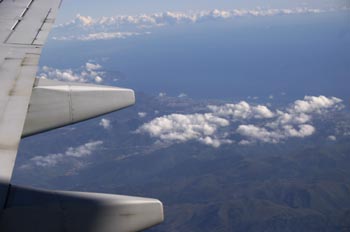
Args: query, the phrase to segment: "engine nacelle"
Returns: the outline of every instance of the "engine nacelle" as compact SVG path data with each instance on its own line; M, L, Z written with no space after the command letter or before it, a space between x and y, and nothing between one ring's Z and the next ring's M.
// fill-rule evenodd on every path
M37 79L32 93L22 137L28 136L67 125L82 121L121 109L129 106L135 104L135 96L133 90L115 87L103 86L88 84L63 82L41 79Z
M155 199L117 195L92 193L54 191L33 189L16 186L12 186L9 192L6 205L2 212L2 216L0 220L0 231L13 232L23 231L30 232L124 232L139 231L163 222L163 207L161 202Z

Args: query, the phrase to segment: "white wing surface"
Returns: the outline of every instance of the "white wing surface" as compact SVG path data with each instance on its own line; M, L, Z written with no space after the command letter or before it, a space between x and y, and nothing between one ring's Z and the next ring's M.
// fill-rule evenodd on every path
M0 189L0 205L4 206L8 187L15 161L18 147L22 132L31 95L41 50L46 38L53 23L60 4L60 0L2 0L0 3L0 180L2 183Z

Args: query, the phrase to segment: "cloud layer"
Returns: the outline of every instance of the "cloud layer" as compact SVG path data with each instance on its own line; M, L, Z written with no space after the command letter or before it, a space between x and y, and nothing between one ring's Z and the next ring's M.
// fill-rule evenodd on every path
M66 23L58 25L55 29L53 39L60 40L79 40L84 41L95 40L118 39L124 39L130 37L142 35L151 33L148 30L152 28L178 24L191 24L209 21L224 20L228 20L243 17L266 17L280 15L307 14L317 14L337 10L335 9L326 9L295 8L291 9L259 9L247 10L243 9L225 10L219 10L188 12L166 12L151 14L144 14L132 16L118 16L95 18L88 16L77 15L74 19Z
M208 106L209 112L201 114L172 114L156 118L140 127L137 131L139 133L145 133L162 142L172 143L185 142L193 140L215 147L225 144L237 142L243 145L255 143L259 142L264 143L278 143L284 141L289 138L301 138L308 137L314 134L316 130L313 124L313 116L326 114L332 111L337 111L343 109L342 100L334 97L317 96L306 96L304 99L296 101L286 108L272 110L264 105L252 105L244 101L235 104L213 105ZM240 137L239 141L234 141L231 137Z

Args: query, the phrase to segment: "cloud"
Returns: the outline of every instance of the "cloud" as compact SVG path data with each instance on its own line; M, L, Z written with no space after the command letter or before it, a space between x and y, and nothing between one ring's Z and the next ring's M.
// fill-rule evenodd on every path
M297 128L290 125L286 125L281 128L270 130L266 128L253 125L240 125L237 130L237 133L245 137L244 141L249 141L250 143L260 141L258 142L271 143L277 143L288 138L295 137L303 138L311 135L315 132L315 128L312 125L304 124L302 125L298 125Z
M99 83L103 82L103 77L104 79L105 74L102 70L101 72L102 67L101 65L87 62L84 66L83 66L76 70L68 69L63 69L63 70L50 67L46 66L43 66L39 72L38 77L39 78L70 82L93 83Z
M50 154L45 156L36 156L30 159L29 164L24 165L23 164L21 168L29 168L37 166L38 167L54 167L63 162L69 158L75 158L73 159L83 158L88 156L92 154L92 152L96 151L103 143L102 141L92 141L77 147L70 147L63 153L54 154Z
M180 98L186 98L187 96L187 94L183 93L181 93L177 96Z
M229 121L223 118L217 117L210 113L204 114L190 114L186 115L182 114L172 114L157 118L143 125L139 128L137 132L142 133L146 133L153 137L158 139L164 142L185 142L191 140L195 140L205 144L210 145L217 147L223 143L227 143L230 141L223 138L216 136L216 133L220 128L229 126Z
M138 116L141 118L143 118L147 116L147 113L145 112L138 112Z
M314 97L316 96L306 96L303 100L299 100L295 101L293 105L289 110L290 112L295 113L318 113L318 114L322 113L331 108L338 105L337 104L342 102L342 100L338 98L334 97L328 98L324 96Z
M165 92L161 92L157 95L160 97L165 97L167 94Z
M276 143L280 140L281 136L277 132L273 131L268 131L267 129L258 127L259 126L251 125L240 125L237 130L237 133L241 134L241 135L246 137L250 139L251 140L258 140L263 142ZM248 140L243 140L246 141Z
M85 65L86 69L89 71L93 71L101 69L102 67L101 65L87 62Z
M103 78L99 76L96 76L94 79L95 82L97 83L101 83L103 80Z
M144 33L130 32L100 32L96 33L91 33L83 35L78 35L80 36L75 35L67 36L55 36L51 38L55 40L68 41L74 40L83 41L92 41L101 40L120 39L125 39L131 37L142 35L151 34L148 32Z
M238 17L252 16L255 17L263 17L279 15L304 14L316 14L329 11L329 10L306 8L294 8L290 9L256 9L248 10L244 9L224 10L220 10L216 9L212 10L189 12L174 12L170 11L151 14L130 15L95 18L88 16L77 15L76 18L64 24L57 25L60 27L68 27L73 25L86 28L97 27L105 27L129 25L134 25L138 27L149 27L188 23L194 23L211 20L230 19Z
M150 14L126 15L107 17L93 18L89 16L83 16L79 14L72 20L66 23L56 26L53 32L53 39L60 40L79 40L83 41L115 39L122 39L152 33L146 30L153 28L179 24L191 24L200 23L208 21L230 20L242 17L267 17L279 15L306 14L317 14L336 10L338 9L317 9L307 8L280 9L254 9L248 10L244 9L224 10L220 10L216 9L207 11L173 12L169 11L165 12Z
M85 26L90 26L94 23L94 19L93 21L92 17L88 16L82 16L79 14L75 17Z
M327 113L330 111L335 111L340 110L344 108L344 106L341 99L334 97L329 98L321 95L322 96L305 96L303 100L297 100L291 105L285 111L277 110L277 114L278 116L276 120L272 122L267 124L268 127L276 128L277 127L287 125L298 125L307 123L311 121L314 114L322 114Z
M111 123L111 121L107 119L103 118L102 118L99 124L101 126L105 129L111 129L112 128Z
M215 115L225 117L230 117L234 119L241 119L262 118L271 118L275 116L275 114L267 107L262 105L252 106L248 103L244 101L242 101L237 104L227 104L220 106L213 105L209 105L208 107Z
M333 135L329 135L331 136L328 136L328 140L332 141L336 141L337 139L337 137Z
M244 101L234 104L212 105L206 106L210 112L199 114L172 114L156 118L147 123L143 124L137 131L139 133L145 133L164 142L173 142L178 143L193 140L215 147L219 147L222 144L235 142L230 137L235 136L239 136L239 144L244 145L256 143L278 143L286 140L290 138L302 138L309 137L317 131L312 122L315 115L322 115L334 111L343 109L342 100L334 97L316 96L306 96L301 100L297 100L286 108L273 111L266 106L262 105L252 105Z
M289 138L294 137L304 138L310 136L316 132L316 128L310 124L314 115L318 113L318 115L327 113L330 111L339 110L343 109L342 100L338 98L332 97L329 98L324 96L305 96L303 100L297 100L284 111L282 110L277 110L274 120L265 123L263 127L258 127L251 125L241 125L236 132L245 137L245 140L249 140L251 142L265 142L276 143Z

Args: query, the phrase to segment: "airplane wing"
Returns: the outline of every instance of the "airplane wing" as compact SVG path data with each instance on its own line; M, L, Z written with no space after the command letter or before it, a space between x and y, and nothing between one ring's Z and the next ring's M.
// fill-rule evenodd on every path
M137 231L150 227L163 221L163 209L160 201L153 199L104 194L40 190L11 185L10 182L21 137L31 135L81 121L124 108L135 103L134 92L128 89L85 84L63 83L52 81L35 79L42 48L56 17L61 1L57 0L0 0L0 231L5 232L19 231L40 232L54 231L61 232L79 231L90 232Z

